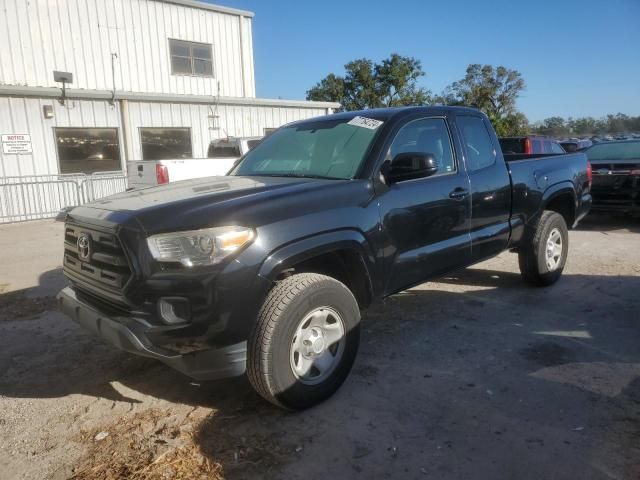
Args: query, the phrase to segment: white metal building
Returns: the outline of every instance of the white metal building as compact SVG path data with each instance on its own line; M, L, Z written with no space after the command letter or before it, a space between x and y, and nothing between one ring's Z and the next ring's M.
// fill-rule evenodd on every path
M123 174L103 174L99 172L124 172L128 160L205 157L211 140L228 136L257 136L290 121L331 113L338 104L255 98L252 23L253 13L189 0L4 0L0 13L0 131L2 143L0 154L0 222L40 218L56 212L59 207L83 201L124 187L123 180L107 186L94 177L123 179ZM73 193L73 184L86 184L94 182L90 192L86 189ZM61 83L68 75L72 75L72 83Z

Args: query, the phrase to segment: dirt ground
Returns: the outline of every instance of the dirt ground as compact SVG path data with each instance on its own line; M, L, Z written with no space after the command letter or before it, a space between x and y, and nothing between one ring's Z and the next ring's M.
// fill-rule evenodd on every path
M519 279L516 256L508 253L469 269L390 298L366 312L360 354L350 378L332 400L303 413L284 413L257 397L244 378L198 384L158 363L117 351L86 332L56 310L52 296L65 283L60 270L62 225L51 221L0 227L0 479L185 478L314 479L318 478L547 479L640 479L640 221L593 218L570 234L570 255L563 279L548 289L529 288Z

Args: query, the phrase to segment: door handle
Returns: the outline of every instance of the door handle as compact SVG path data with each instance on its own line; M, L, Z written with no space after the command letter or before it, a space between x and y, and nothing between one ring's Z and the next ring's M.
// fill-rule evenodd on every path
M469 194L469 190L459 187L450 192L449 197L449 198L457 200L460 200L464 198Z

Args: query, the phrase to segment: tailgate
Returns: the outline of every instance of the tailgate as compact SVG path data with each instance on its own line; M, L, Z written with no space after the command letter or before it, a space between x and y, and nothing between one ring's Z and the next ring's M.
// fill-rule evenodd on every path
M157 185L156 166L160 161L130 161L127 168L128 184L129 188L143 188Z

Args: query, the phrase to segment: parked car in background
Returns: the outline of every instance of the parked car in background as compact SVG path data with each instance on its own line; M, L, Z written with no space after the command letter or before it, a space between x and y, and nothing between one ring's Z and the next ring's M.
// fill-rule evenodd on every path
M233 166L235 162L261 141L263 137L230 137L212 141L208 148L207 158L171 158L160 160L144 160L128 162L127 176L129 189L136 189L165 184L176 181L213 176L221 176L226 174ZM169 152L164 156L170 156Z
M201 380L248 374L249 381L260 394L275 404L292 410L309 407L329 397L347 379L360 343L360 312L374 301L509 250L518 252L520 269L525 281L543 287L559 280L569 253L569 231L590 209L588 161L583 153L544 156L523 154L503 155L489 119L477 110L458 107L409 107L341 113L292 123L277 130L247 154L225 178L203 178L113 196L68 212L64 240L64 272L72 283L58 295L62 311L116 347L162 361L188 375Z
M585 150L593 145L593 143L591 140L583 139L570 139L568 140L559 142L563 149L568 153Z
M593 211L600 211L630 213L636 215L640 214L640 140L631 140L600 143L589 148L585 152L592 166L593 178L592 194L593 198Z
M499 140L503 153L508 154L561 154L566 153L557 140L549 137L531 135L526 136L514 137L502 137Z

